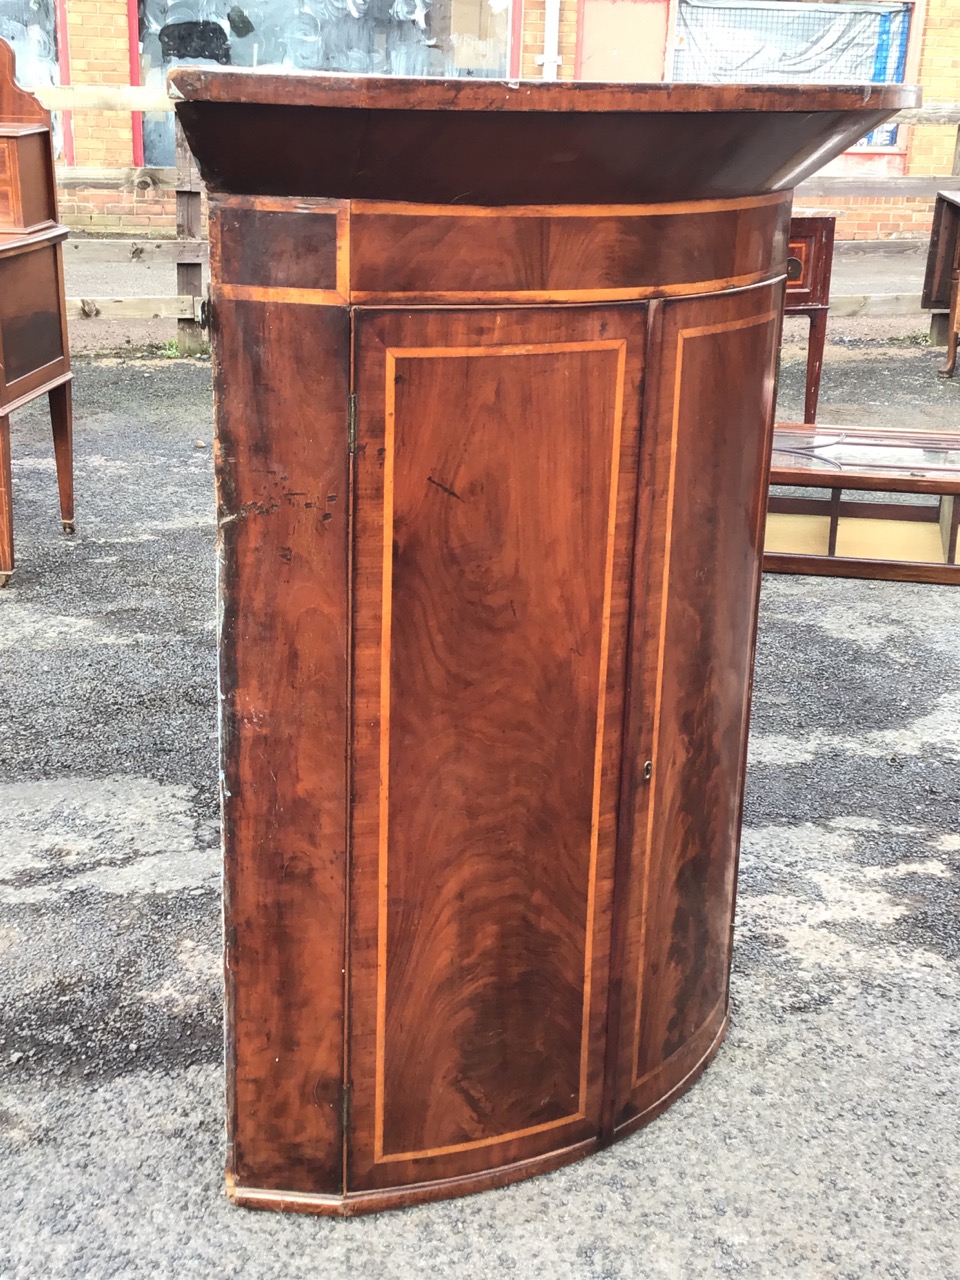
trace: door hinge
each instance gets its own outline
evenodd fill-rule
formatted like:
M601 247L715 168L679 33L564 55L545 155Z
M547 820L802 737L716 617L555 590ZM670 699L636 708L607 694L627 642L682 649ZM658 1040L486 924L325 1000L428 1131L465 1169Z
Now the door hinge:
M357 442L357 397L355 393L351 393L348 398L348 450L351 454L355 453Z
M347 1133L349 1126L351 1087L349 1084L341 1085L340 1096L340 1112L341 1128L343 1133Z

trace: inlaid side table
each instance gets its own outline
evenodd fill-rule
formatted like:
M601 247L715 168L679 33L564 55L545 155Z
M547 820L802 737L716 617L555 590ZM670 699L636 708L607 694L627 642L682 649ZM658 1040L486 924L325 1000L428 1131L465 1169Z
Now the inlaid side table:
M816 421L826 335L836 218L827 216L792 217L789 235L785 315L804 315L810 322L808 337L805 388L804 420L810 424Z
M48 394L52 424L62 525L66 532L74 532L74 518L71 376L63 279L62 244L69 232L58 223L50 115L33 96L16 85L13 51L0 39L0 586L6 585L14 569L13 514L10 447L10 414L37 397Z

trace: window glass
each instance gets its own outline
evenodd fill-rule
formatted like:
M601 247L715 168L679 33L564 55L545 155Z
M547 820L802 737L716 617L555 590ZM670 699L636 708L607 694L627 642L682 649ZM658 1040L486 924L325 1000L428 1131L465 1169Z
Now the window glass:
M59 83L59 74L54 0L0 0L0 36L12 46L15 55L17 81L25 87Z
M56 32L55 0L0 0L0 37L9 43L14 51L17 82L27 88L60 83L60 78ZM63 152L63 130L60 114L56 111L52 116L54 153L59 158Z
M220 65L283 71L317 70L421 76L502 76L506 74L510 0L153 0L139 0L142 83L160 86L172 64ZM173 119L153 114L144 120L145 162L149 165L173 165Z

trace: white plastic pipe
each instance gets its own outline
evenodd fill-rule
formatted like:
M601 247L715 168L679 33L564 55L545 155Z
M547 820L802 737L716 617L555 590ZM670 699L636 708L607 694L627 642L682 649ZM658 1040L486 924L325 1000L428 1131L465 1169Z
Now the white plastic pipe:
M562 61L559 51L560 31L559 33L561 0L546 0L544 40L544 52L535 60L543 67L543 80L557 80L559 67Z

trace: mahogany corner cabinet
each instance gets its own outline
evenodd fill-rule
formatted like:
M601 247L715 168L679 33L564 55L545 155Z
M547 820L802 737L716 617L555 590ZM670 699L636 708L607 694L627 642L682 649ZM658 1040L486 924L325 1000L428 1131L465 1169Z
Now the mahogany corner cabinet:
M490 1188L574 1161L647 1122L692 1083L718 1048L727 1024L731 936L772 415L793 185L918 95L903 87L769 88L424 81L182 68L171 76L180 119L210 190L221 579L220 647L226 918L230 1195L241 1204L346 1215Z

